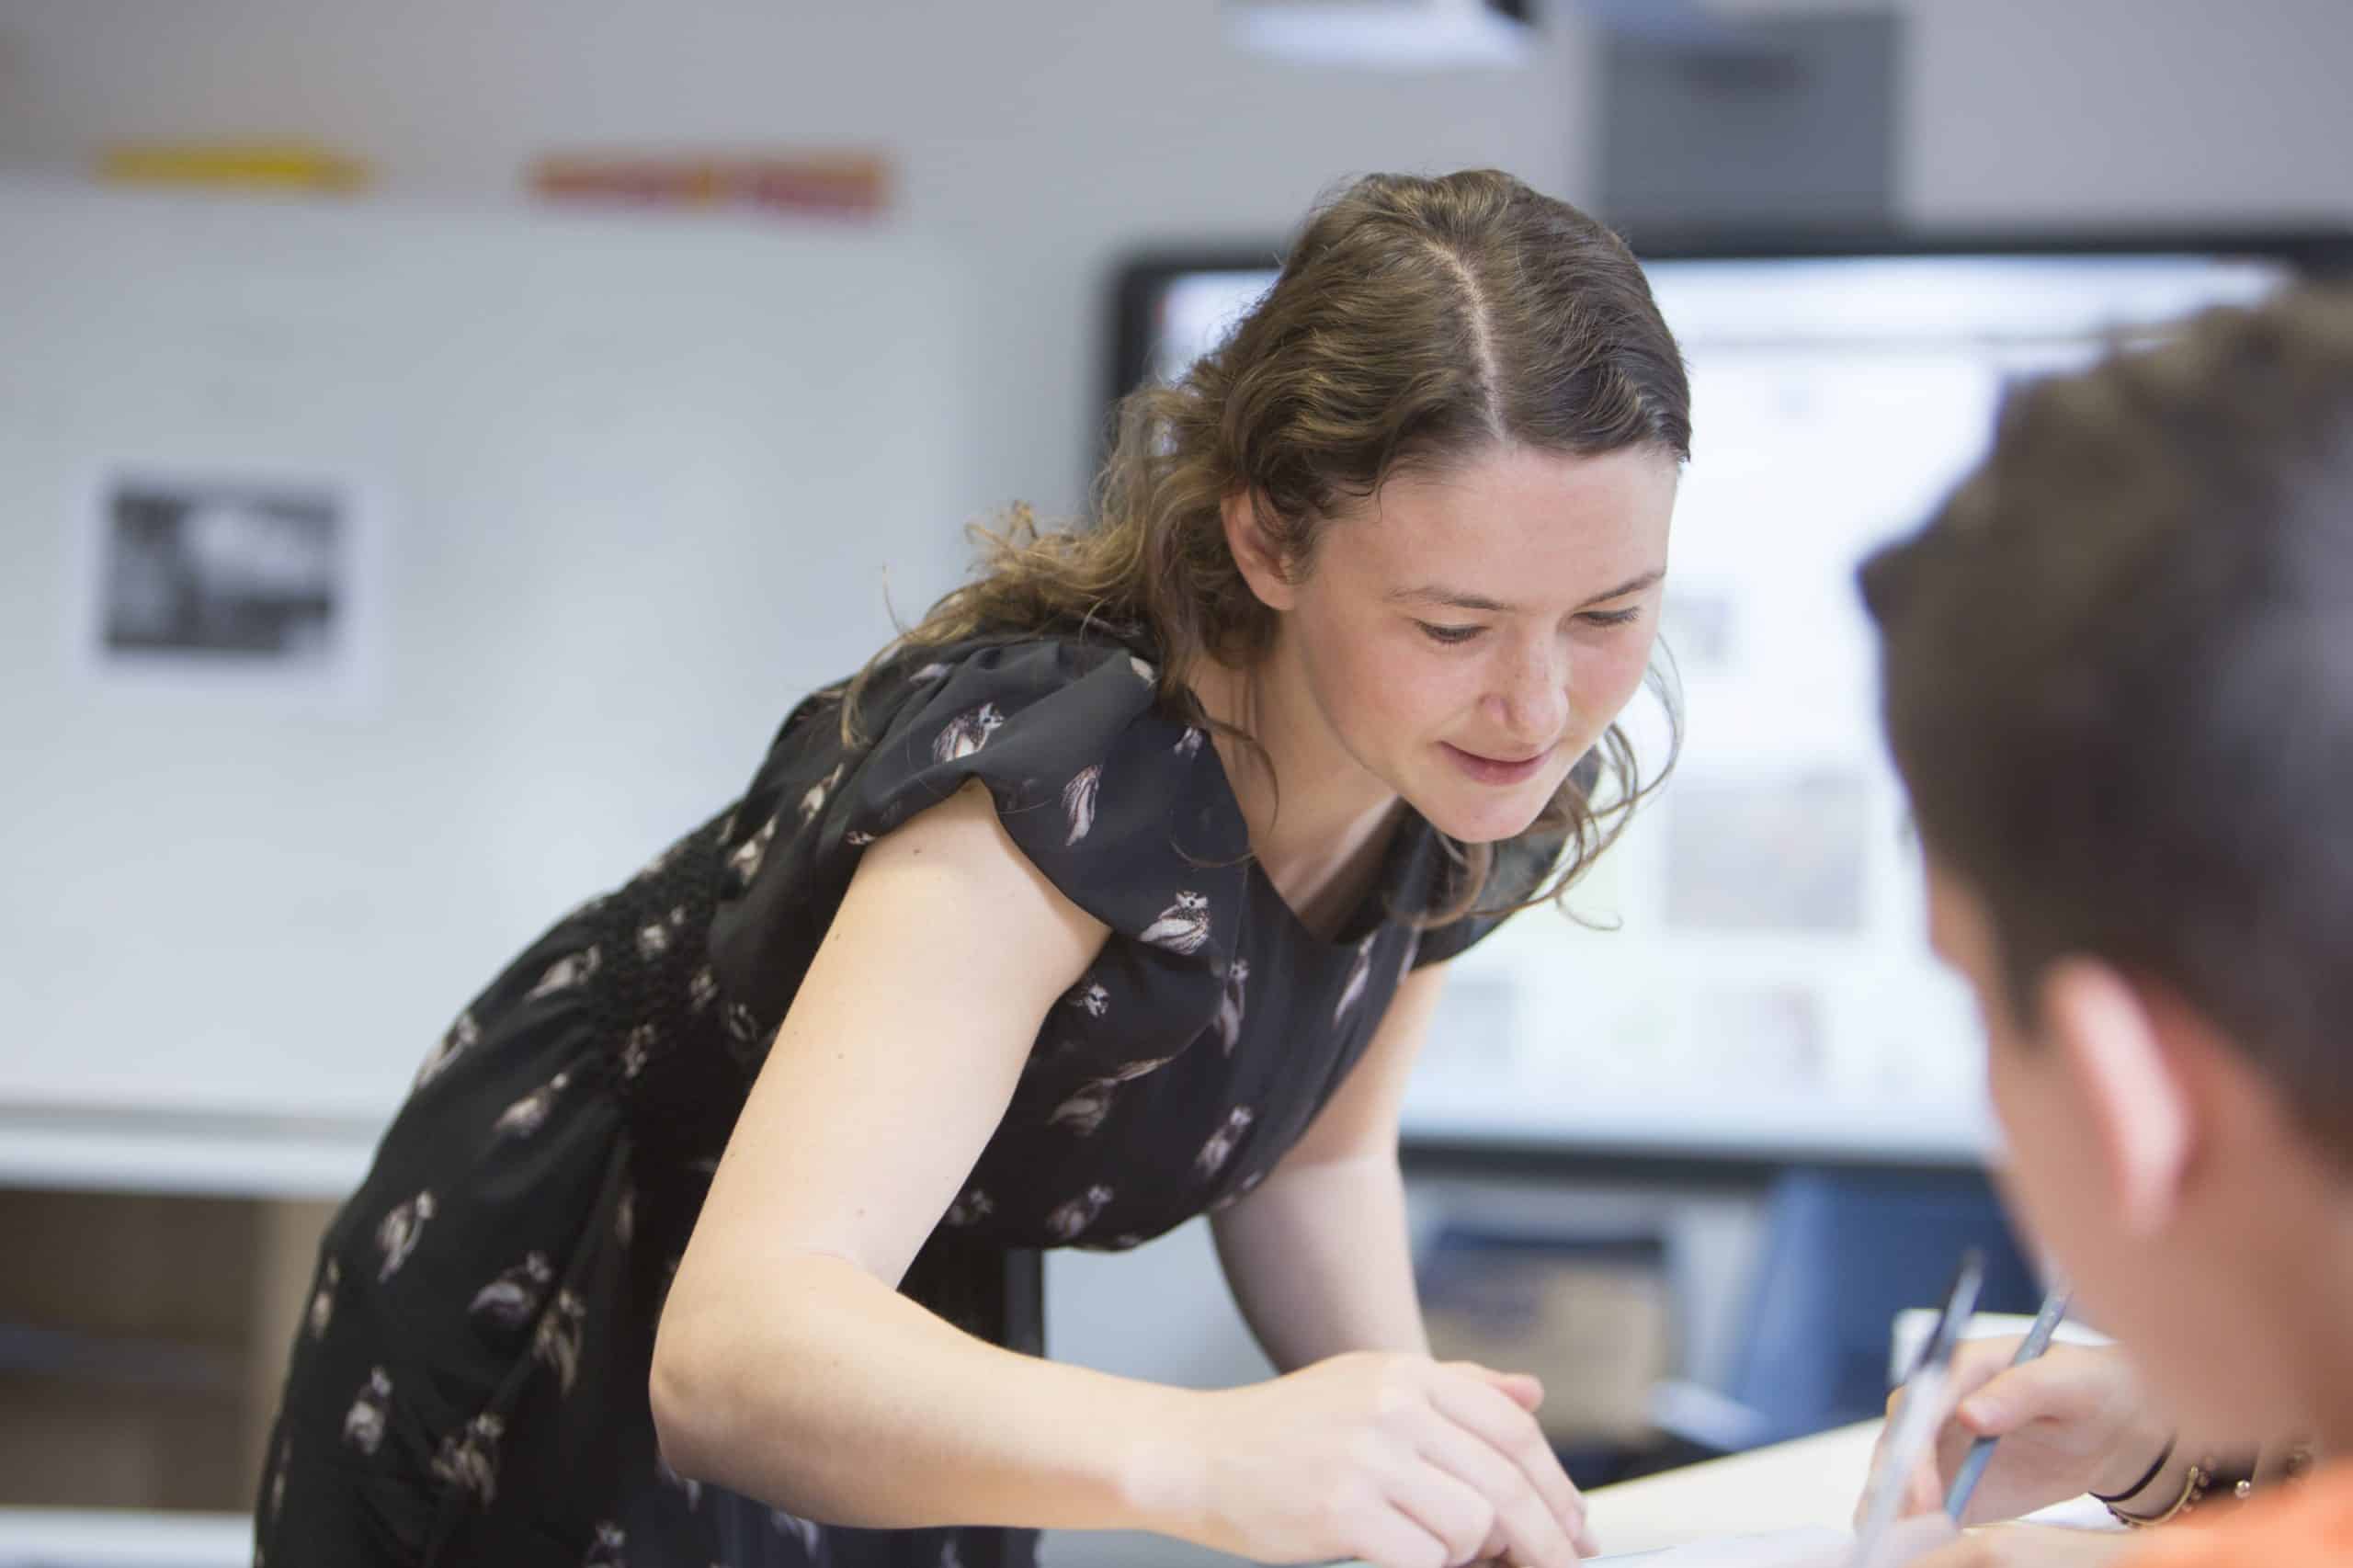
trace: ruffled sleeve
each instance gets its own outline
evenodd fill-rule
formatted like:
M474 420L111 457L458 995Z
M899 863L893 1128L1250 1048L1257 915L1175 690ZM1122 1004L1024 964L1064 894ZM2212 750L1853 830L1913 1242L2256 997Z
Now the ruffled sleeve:
M1242 916L1246 835L1198 732L1156 710L1156 671L1120 644L1045 639L967 645L906 658L878 672L858 706L858 744L843 745L838 703L820 703L789 720L725 838L721 906L713 928L714 958L723 983L770 1026L783 1016L800 972L762 973L759 955L814 948L866 846L972 781L985 786L1013 845L1069 899L1114 933L1102 961L1132 969L1131 982L1162 1003L1170 1037L1197 1035L1215 1011Z

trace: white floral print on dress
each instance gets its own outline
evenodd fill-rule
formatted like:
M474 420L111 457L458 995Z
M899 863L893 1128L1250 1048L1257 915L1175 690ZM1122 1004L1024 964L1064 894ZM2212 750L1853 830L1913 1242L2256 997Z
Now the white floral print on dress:
M568 1073L559 1072L549 1081L510 1105L498 1118L494 1125L494 1134L500 1138L526 1138L536 1132L544 1124L555 1100L570 1084Z
M1336 1024L1341 1021L1361 998L1367 988L1370 971L1371 953L1380 935L1377 929L1358 943L1340 996L1335 1007L1333 1017Z
M417 1247L425 1225L435 1214L435 1200L429 1188L395 1206L380 1222L375 1238L384 1257L379 1274L380 1282L390 1279Z
M569 1395L577 1374L585 1319L585 1306L581 1298L569 1289L560 1290L551 1309L541 1316L534 1335L533 1357L557 1372L561 1392Z
M1237 956L1229 966L1220 1004L1213 1021L1224 1053L1230 1055L1238 1044L1245 1016L1245 987L1250 973L1247 960Z
M804 1552L814 1555L819 1544L820 1527L813 1521L781 1509L770 1509L769 1525L779 1534L799 1541Z
M339 1261L331 1256L324 1261L319 1283L313 1297L308 1312L309 1332L314 1341L324 1338L331 1323L335 1299L340 1281Z
M534 1001L583 985L597 972L600 963L600 951L596 946L592 946L580 952L565 956L552 963L525 997L526 1001Z
M595 1528L595 1536L582 1563L582 1568L627 1568L624 1553L626 1543L626 1531L614 1521L600 1521Z
M494 1413L484 1412L474 1416L462 1434L447 1435L430 1463L432 1473L438 1479L474 1496L478 1503L486 1506L494 1500L499 1441L503 1435L503 1419Z
M1111 1187L1097 1185L1089 1187L1084 1195L1058 1206L1047 1218L1048 1233L1062 1242L1074 1240L1091 1225L1115 1196Z
M738 890L748 889L756 879L779 824L779 818L772 813L753 835L728 854L727 866Z
M1100 1128L1110 1108L1116 1079L1100 1078L1088 1082L1062 1101L1049 1116L1049 1125L1066 1126L1080 1137L1092 1137Z
M1245 1106L1231 1108L1225 1122L1207 1140L1196 1158L1195 1168L1197 1175L1204 1179L1213 1178L1223 1167L1233 1153L1242 1136L1253 1122L1255 1114L1251 1108Z
M1065 847L1074 846L1083 840L1092 829L1097 811L1097 799L1102 769L1099 764L1090 766L1079 771L1063 789L1062 798L1068 827Z
M1175 896L1175 901L1139 934L1140 940L1182 954L1192 954L1205 943L1210 932L1209 901L1206 895L1193 891L1179 891Z
M552 1282L552 1271L545 1254L531 1250L519 1263L510 1266L475 1293L468 1311L472 1315L485 1317L504 1327L516 1328L528 1322L538 1312L547 1287Z
M417 1074L412 1086L412 1092L422 1089L438 1076L460 1055L480 1040L480 1030L471 1010L462 1010L427 1054Z
M991 736L1006 721L1003 714L994 702L985 702L953 718L942 729L934 740L933 754L936 762L945 763L971 756L982 749Z
M368 1381L360 1388L346 1415L343 1427L343 1440L371 1458L377 1453L385 1431L387 1410L393 1387L390 1377L381 1367L372 1368Z
M823 809L831 791L840 782L847 764L837 763L826 776L804 792L800 802L800 819L804 825L816 817Z

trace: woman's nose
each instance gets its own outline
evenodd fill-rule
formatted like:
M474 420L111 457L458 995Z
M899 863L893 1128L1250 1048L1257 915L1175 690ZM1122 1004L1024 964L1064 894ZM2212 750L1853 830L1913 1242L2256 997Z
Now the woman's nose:
M1536 752L1556 741L1565 725L1569 706L1567 690L1569 683L1568 653L1565 648L1540 646L1526 648L1514 659L1490 700L1503 731L1527 753Z

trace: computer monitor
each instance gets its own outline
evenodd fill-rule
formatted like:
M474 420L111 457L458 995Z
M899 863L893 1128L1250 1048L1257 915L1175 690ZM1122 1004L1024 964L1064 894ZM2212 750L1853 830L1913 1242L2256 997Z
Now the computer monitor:
M1408 1140L1427 1145L1970 1162L1988 1149L1978 1026L1965 994L1927 950L1917 856L1877 726L1874 643L1853 580L1872 546L1918 524L1985 449L1997 400L2016 380L2078 365L2211 303L2254 301L2295 276L2353 270L2353 235L2276 233L1718 238L1644 248L1644 267L1692 374L1694 451L1679 494L1662 634L1680 674L1688 731L1677 775L1570 900L1599 930L1531 911L1461 959L1405 1107ZM1182 373L1274 280L1268 250L1138 256L1118 278L1111 390ZM1639 701L1631 720L1654 756L1661 728Z

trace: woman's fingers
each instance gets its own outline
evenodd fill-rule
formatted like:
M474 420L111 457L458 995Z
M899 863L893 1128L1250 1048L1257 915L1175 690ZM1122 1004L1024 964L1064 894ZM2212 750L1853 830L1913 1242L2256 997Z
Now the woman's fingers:
M1351 1525L1352 1550L1373 1568L1447 1568L1450 1559L1444 1542L1394 1506L1368 1510Z
M1448 1563L1460 1564L1476 1561L1500 1525L1501 1510L1476 1483L1460 1476L1448 1466L1427 1462L1416 1454L1402 1460L1383 1482L1384 1491L1393 1506L1445 1545Z
M1481 1367L1476 1369L1485 1376L1493 1385L1531 1414L1540 1407L1544 1395L1543 1387L1540 1380L1530 1374L1503 1372Z
M1545 1508L1573 1542L1585 1541L1579 1551L1590 1551L1584 1499L1559 1463L1550 1445L1529 1411L1498 1391L1482 1369L1459 1363L1444 1367L1432 1392L1433 1403L1441 1415L1479 1438L1517 1467ZM1466 1370L1483 1375L1464 1376Z
M1582 1551L1574 1540L1578 1524L1561 1518L1518 1465L1478 1434L1443 1418L1434 1421L1420 1444L1422 1458L1472 1487L1491 1506L1493 1532L1483 1532L1480 1544L1490 1547L1489 1555L1504 1552L1528 1568L1551 1568L1574 1562ZM1499 1544L1488 1538L1495 1532L1503 1537Z

